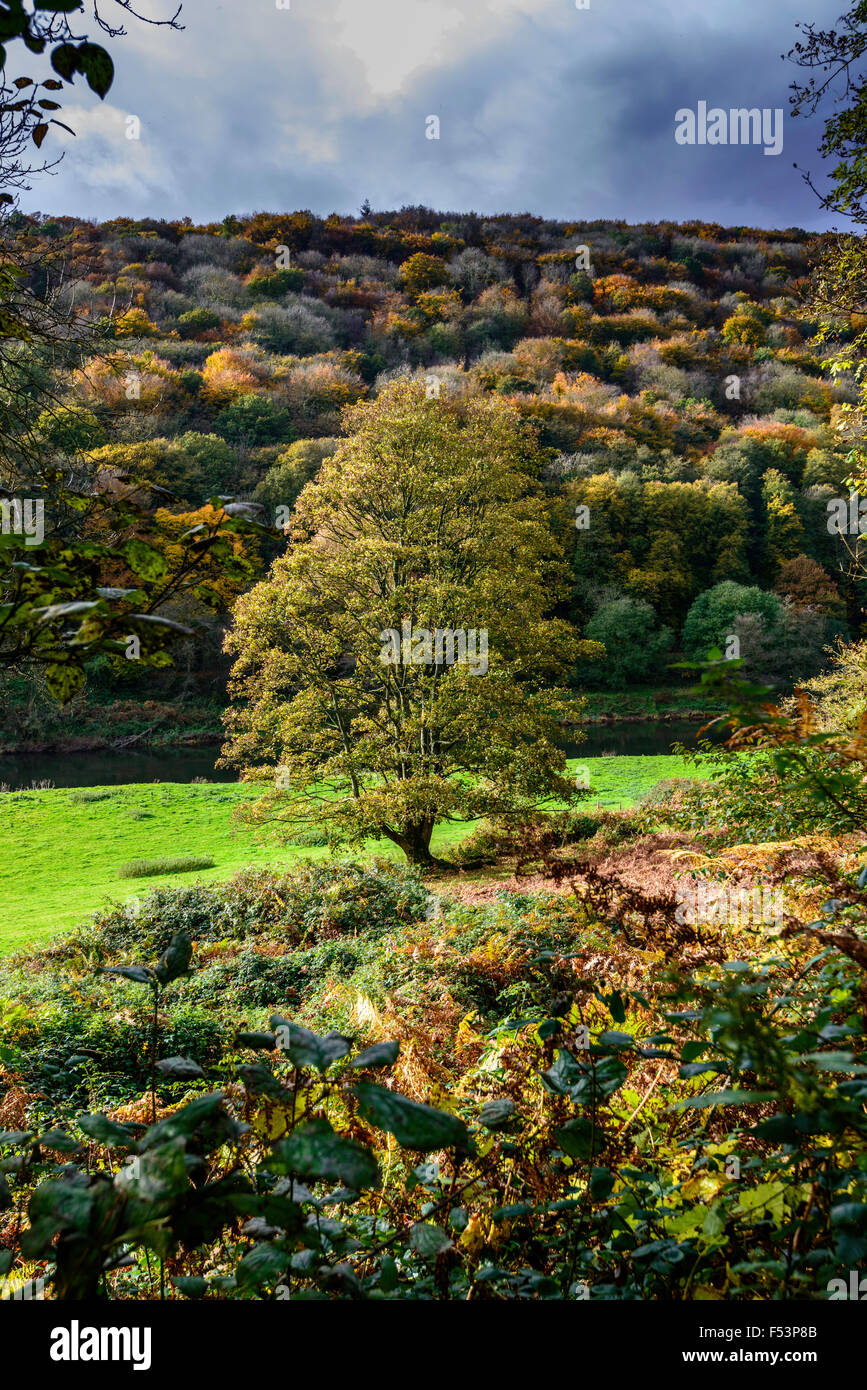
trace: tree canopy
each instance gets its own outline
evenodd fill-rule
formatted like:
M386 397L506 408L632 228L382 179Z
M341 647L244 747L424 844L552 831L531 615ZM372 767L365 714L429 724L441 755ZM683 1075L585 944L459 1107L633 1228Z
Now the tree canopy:
M291 547L264 580L239 600L226 647L235 656L226 758L245 766L249 775L276 777L278 786L260 802L257 815L286 829L315 815L335 841L384 836L399 845L413 861L430 862L431 831L440 820L518 814L541 797L570 798L574 793L558 743L558 720L569 706L557 683L569 671L582 646L567 623L548 615L565 590L566 573L536 479L542 460L533 434L510 405L496 400L460 404L428 398L419 383L397 382L349 414L349 434L298 498Z

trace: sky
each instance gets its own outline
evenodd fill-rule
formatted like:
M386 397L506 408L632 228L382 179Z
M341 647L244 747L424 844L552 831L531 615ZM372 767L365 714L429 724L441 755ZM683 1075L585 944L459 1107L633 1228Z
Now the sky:
M129 22L127 37L109 42L118 74L104 103L78 79L61 116L77 133L74 139L53 128L54 151L67 150L55 176L40 176L22 202L23 210L106 219L117 216L193 219L197 224L257 210L356 214L366 198L375 210L420 203L443 211L524 212L565 220L624 219L629 222L700 219L732 226L827 228L833 225L793 164L818 174L821 121L790 117L787 90L798 70L780 57L796 42L798 20L828 26L845 6L838 0L601 0L220 0L183 0L183 33ZM678 144L676 114L703 103L709 108L783 111L782 152L767 155L763 144ZM138 0L145 13L161 17L173 12L169 0Z

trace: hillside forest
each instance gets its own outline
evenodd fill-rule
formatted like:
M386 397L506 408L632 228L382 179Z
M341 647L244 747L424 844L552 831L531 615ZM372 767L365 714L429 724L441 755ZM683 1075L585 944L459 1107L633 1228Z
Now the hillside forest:
M571 574L556 611L589 645L569 676L575 688L605 690L678 684L671 666L736 638L748 674L782 688L821 671L834 641L857 636L864 593L850 566L850 442L841 431L842 412L856 397L851 373L829 374L815 324L801 304L817 242L805 233L692 225L565 224L524 216L487 220L410 208L349 219L267 215L209 225L118 221L95 226L61 218L13 216L24 259L93 330L77 361L51 373L51 406L36 394L18 421L79 481L133 497L163 551L226 500L251 504L269 533L236 544L238 564L202 602L195 574L165 610L196 633L177 647L171 672L95 658L73 708L80 741L110 741L114 727L203 727L227 680L221 640L231 604L279 552L299 495L338 446L348 407L374 400L389 383L413 379L429 399L461 407L492 399L535 428L551 525ZM6 676L4 746L40 746L64 736L38 683L12 673Z

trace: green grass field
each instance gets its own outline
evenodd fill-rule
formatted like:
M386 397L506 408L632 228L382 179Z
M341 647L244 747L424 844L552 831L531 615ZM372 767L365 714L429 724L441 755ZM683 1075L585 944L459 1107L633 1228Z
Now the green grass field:
M72 926L109 901L123 901L169 883L224 880L246 865L284 866L327 855L327 849L276 845L259 840L251 830L237 826L232 813L236 806L259 795L256 788L233 784L159 784L128 785L102 789L98 799L83 800L81 792L65 789L0 794L0 835L5 850L0 865L0 955L49 940L57 932ZM668 777L697 775L695 769L674 756L575 758L571 766L587 765L593 790L588 804L613 809L630 806L657 781ZM167 856L211 856L214 868L187 873L125 880L118 878L118 867L132 860L161 858ZM446 826L435 834L433 848L441 854L465 837L472 827L467 823ZM371 842L369 851L400 859L400 852L388 842Z

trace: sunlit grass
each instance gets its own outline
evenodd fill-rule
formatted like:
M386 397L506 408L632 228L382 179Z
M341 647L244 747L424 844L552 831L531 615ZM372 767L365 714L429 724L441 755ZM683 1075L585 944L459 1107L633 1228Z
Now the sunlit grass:
M162 884L223 881L246 865L288 867L300 860L328 857L328 850L320 846L281 845L260 838L250 829L239 825L232 814L238 806L260 794L256 787L242 784L122 784L111 788L61 789L0 794L0 835L5 850L0 863L0 954L42 941L82 920L106 902L130 898L117 876L120 870L135 860L162 861L159 872L147 878L148 891ZM656 782L668 777L697 775L695 769L674 756L573 758L571 767L587 766L592 789L588 804L613 809L629 807ZM445 855L473 829L465 822L441 826L434 835L433 850ZM192 858L209 860L214 867L197 869L193 878L166 859L167 846L176 846L186 863ZM387 841L368 844L367 851L400 861L401 852Z

